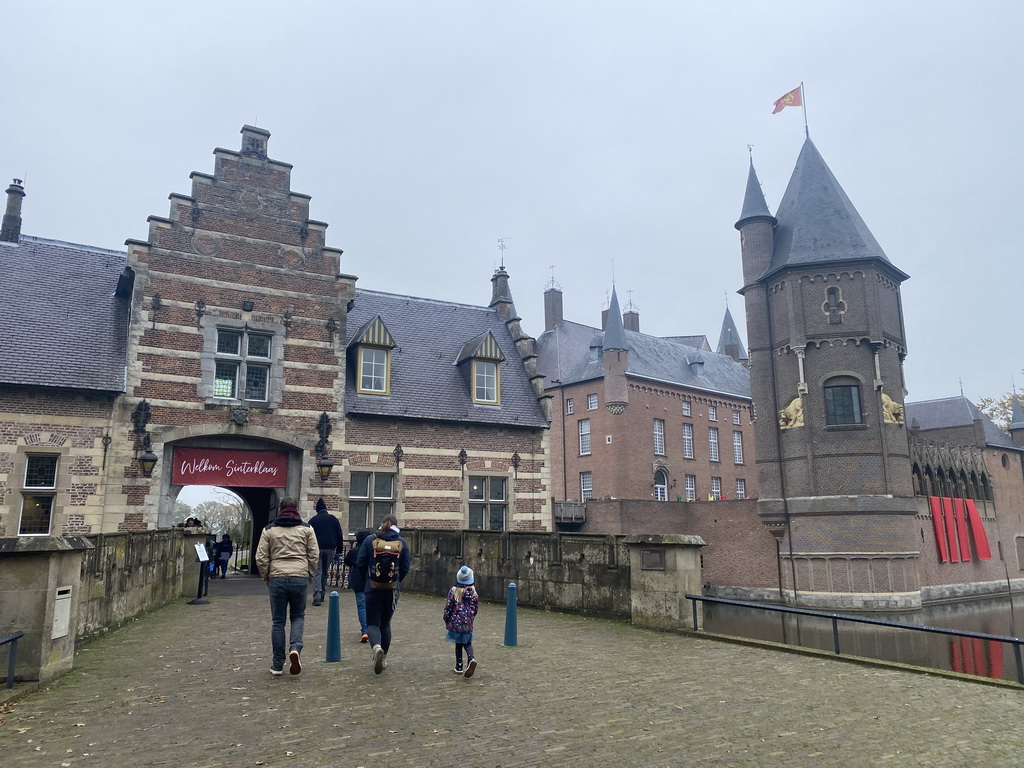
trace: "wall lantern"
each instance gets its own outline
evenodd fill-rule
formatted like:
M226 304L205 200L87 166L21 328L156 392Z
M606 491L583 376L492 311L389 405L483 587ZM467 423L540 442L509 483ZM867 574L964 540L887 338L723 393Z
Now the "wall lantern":
M150 478L157 462L158 458L152 449L152 445L151 438L148 432L144 436L142 446L144 451L138 459L143 477Z
M463 478L465 474L465 466L468 460L468 455L465 449L461 449L458 455L458 459L461 466L462 472Z
M334 463L328 456L327 449L327 442L332 430L330 419L327 413L323 412L319 418L317 428L319 439L315 446L315 450L318 457L316 468L322 482L326 482L330 476Z

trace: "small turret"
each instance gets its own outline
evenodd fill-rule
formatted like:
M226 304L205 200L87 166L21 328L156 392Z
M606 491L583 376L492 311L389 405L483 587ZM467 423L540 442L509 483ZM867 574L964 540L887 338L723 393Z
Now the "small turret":
M22 221L21 214L22 202L25 195L22 179L14 179L6 191L7 197L6 210L2 220L2 227L0 227L0 241L15 243L20 242Z
M1021 405L1020 398L1015 392L1012 397L1012 404L1011 423L1009 429L1009 433L1013 441L1018 445L1024 445L1024 410Z

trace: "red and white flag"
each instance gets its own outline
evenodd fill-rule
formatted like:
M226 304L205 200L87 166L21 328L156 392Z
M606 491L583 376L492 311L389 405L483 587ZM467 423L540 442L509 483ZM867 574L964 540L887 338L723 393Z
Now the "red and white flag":
M774 109L772 114L775 114L790 106L802 106L802 85L790 91L774 102Z

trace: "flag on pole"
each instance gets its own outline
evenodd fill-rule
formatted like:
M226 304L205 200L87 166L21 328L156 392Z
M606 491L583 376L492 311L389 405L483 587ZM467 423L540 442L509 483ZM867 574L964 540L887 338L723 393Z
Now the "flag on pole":
M790 106L802 106L802 86L798 86L774 102L774 109L772 114L775 114Z

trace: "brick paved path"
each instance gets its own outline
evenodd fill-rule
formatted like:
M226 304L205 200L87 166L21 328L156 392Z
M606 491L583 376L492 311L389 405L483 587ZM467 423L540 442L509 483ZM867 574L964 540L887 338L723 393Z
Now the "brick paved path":
M475 646L482 666L469 682L452 674L453 647L442 641L441 599L403 594L396 620L390 668L374 676L367 647L356 642L352 593L341 595L342 662L324 663L327 605L308 609L303 674L270 677L269 607L261 580L235 576L211 583L211 605L173 604L81 650L73 672L47 689L30 695L0 715L0 762L4 767L253 766L283 767L508 766L1015 766L1024 763L1024 691L642 630L623 623L521 609L518 648L503 648L504 606L482 605Z

